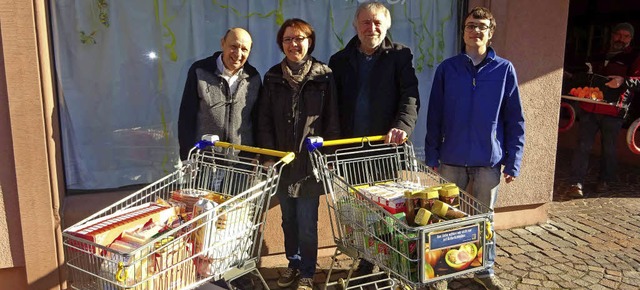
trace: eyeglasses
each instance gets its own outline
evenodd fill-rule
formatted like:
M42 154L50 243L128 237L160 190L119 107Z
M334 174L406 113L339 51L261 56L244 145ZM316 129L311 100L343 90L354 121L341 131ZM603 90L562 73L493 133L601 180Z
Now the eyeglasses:
M464 30L468 32L476 31L483 32L487 31L487 30L491 27L486 25L480 24L482 25L472 24L467 24L464 26Z
M294 37L286 37L282 39L282 42L285 44L290 44L293 42L294 42L298 44L302 43L304 40L308 38L309 37L301 36L298 36Z

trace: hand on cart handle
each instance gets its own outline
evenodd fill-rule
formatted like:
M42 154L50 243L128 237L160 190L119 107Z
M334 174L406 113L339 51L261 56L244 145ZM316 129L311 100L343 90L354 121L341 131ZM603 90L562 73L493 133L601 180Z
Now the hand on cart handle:
M391 143L396 144L403 144L408 138L407 139L407 134L404 130L396 128L391 128L385 137L385 139L384 143L387 144Z
M276 157L280 157L280 160L286 164L289 164L295 157L295 153L262 148L236 144L220 141L217 135L206 134L202 136L201 141L197 142L195 147L199 149L203 149L207 147L212 146L223 148L232 148L238 150L254 153L267 155Z
M263 162L263 166L268 167L270 167L274 165L275 163L275 161L273 160L267 160Z

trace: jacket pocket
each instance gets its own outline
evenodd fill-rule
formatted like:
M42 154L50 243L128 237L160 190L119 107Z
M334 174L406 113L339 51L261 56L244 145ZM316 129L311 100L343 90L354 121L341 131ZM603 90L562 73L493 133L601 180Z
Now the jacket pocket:
M323 112L324 102L323 102L325 91L311 91L306 93L304 97L304 104L303 104L306 116L305 128L305 132L303 133L304 137L322 134L323 129L321 123L322 116Z
M202 99L207 105L211 109L215 109L223 107L227 104L226 94L223 90L222 84L218 85L202 81L201 81L199 85L200 95Z
M311 91L304 94L304 106L306 114L310 117L315 116L320 116L323 110L325 91Z

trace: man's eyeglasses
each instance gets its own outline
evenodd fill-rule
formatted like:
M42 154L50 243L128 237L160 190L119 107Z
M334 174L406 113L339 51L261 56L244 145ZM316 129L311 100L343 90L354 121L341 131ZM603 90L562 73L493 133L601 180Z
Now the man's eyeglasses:
M304 40L308 38L309 37L301 36L298 36L294 37L286 37L282 39L282 42L285 44L290 44L293 42L294 42L298 44L302 43Z
M490 27L486 25L480 24L482 25L472 24L467 24L464 26L464 30L468 32L476 31L483 32L484 32L491 28Z

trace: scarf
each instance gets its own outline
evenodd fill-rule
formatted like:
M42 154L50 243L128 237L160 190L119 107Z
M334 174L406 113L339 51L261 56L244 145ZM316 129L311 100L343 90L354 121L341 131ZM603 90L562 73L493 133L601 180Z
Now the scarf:
M288 64L285 57L281 63L281 67L283 72L283 76L296 93L297 95L299 88L300 90L300 85L310 71L312 64L311 58L307 57L306 61L300 65L298 69L295 68L296 64L293 64L294 70L291 69Z

